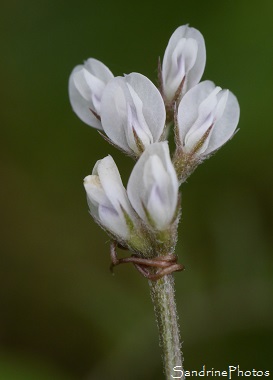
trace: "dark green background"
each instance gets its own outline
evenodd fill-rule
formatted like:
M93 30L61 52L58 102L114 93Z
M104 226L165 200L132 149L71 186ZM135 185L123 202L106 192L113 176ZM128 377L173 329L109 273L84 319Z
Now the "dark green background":
M131 266L117 267L113 278L109 272L109 238L95 224L88 213L82 179L91 172L96 160L110 153L118 163L125 184L134 163L108 145L95 130L85 125L73 114L68 100L67 85L69 75L74 66L91 56L101 60L117 75L138 71L155 81L158 55L162 57L169 37L178 26L188 23L201 31L205 38L207 50L207 64L203 78L213 80L220 86L231 89L238 97L241 108L240 131L231 142L198 169L183 187L183 215L179 229L180 239L176 251L188 270L175 275L186 369L200 369L204 363L209 368L225 370L228 365L239 365L243 369L272 370L273 316L272 294L273 246L273 174L273 140L272 109L273 63L272 27L273 5L272 0L250 1L135 1L20 1L12 0L1 3L1 37L1 162L0 345L0 380L105 380L113 379L148 380L163 379L155 324L146 281Z

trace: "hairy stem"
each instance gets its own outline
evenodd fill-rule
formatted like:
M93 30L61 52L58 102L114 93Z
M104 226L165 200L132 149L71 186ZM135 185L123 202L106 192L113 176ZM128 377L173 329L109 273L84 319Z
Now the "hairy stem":
M151 295L154 307L159 334L159 341L161 349L166 380L173 380L173 376L177 376L173 369L176 366L180 366L179 370L183 371L182 364L183 360L182 356L178 321L175 298L174 291L174 282L173 275L167 275L156 281L149 281ZM183 375L180 379L186 379Z

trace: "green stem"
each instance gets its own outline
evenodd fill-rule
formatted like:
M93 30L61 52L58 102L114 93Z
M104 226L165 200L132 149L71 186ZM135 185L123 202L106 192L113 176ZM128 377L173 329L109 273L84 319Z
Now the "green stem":
M172 380L177 374L181 374L181 372L174 372L174 367L179 366L179 370L183 371L182 362L183 362L180 339L179 329L174 290L174 282L173 275L167 275L156 281L149 281L150 289L158 327L160 346L162 350L162 356L166 380ZM180 379L186 379L183 375Z

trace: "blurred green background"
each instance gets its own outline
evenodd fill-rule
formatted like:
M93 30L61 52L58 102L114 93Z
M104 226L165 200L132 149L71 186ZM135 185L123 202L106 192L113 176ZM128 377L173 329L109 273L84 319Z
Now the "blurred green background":
M83 124L71 110L67 92L68 77L74 66L91 56L101 60L117 75L137 71L156 81L157 56L162 57L169 37L178 26L188 23L201 31L206 41L207 63L203 78L213 80L219 85L230 89L237 95L241 108L240 131L232 141L196 171L183 187L183 216L179 229L180 239L176 251L188 270L175 275L177 287L176 294L180 318L186 369L200 369L204 363L209 368L225 370L228 365L240 365L241 369L273 370L273 296L273 128L272 124L273 48L272 0L251 1L144 1L130 2L123 0L110 1L10 0L1 4L1 161L0 330L0 380L102 380L106 379L155 380L163 379L153 311L146 282L131 266L117 267L113 277L109 272L109 239L89 217L82 180L91 171L96 161L109 153L117 160L125 185L134 162L107 144L95 130Z

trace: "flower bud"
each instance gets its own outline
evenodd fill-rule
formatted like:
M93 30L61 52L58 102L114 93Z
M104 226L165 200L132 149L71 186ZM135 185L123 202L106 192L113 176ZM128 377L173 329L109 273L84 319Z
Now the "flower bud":
M83 65L79 65L74 68L69 79L69 95L71 104L74 111L81 120L90 126L98 129L102 129L100 118L101 98L105 87L109 80L110 80L114 77L111 71L101 62L90 57Z
M123 186L119 172L113 159L110 155L97 162L92 173L93 174L84 178L84 186L87 194L87 198L91 214L97 223L99 224L111 234L115 236L117 241L126 241L130 238L130 234L136 220L136 215L130 203L125 189Z
M165 99L168 103L172 103L179 96L183 96L186 92L200 81L204 71L206 60L206 54L204 38L198 30L187 25L179 26L172 35L165 51L162 64L162 82L163 92ZM176 94L178 90L180 93Z
M205 81L200 83L193 88L184 96L179 105L177 119L180 143L184 153L203 157L218 149L232 137L238 124L240 111L237 99L229 90L222 90L221 87L216 87L212 81Z
M133 156L139 156L145 149L149 145L159 140L164 130L166 115L164 103L162 98L158 90L150 80L143 75L136 73L132 73L123 77L117 77L108 83L103 93L101 105L101 120L103 129L110 140L122 150Z
M145 151L141 156L132 171L128 184L127 190L130 201L136 212L145 223L158 230L163 231L169 228L174 219L177 208L178 196L178 182L176 174L170 158L168 143L166 142L155 143L147 147Z

